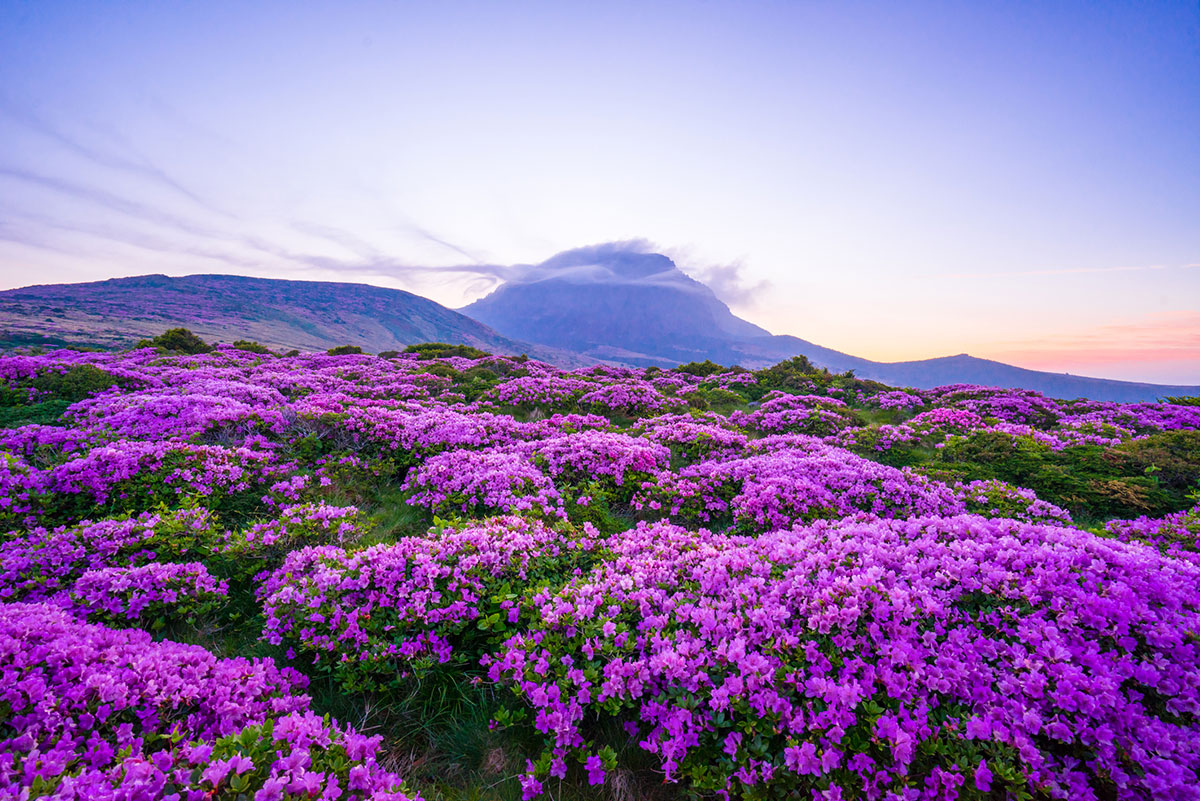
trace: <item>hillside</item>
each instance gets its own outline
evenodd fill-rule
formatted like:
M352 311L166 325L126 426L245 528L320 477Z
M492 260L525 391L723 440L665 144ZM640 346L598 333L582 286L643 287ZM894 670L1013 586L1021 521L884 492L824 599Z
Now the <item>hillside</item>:
M398 349L413 343L436 341L462 343L500 354L525 354L561 366L581 366L592 360L541 345L513 340L474 320L410 292L360 284L264 279L225 275L200 275L172 278L160 274L87 283L32 286L0 293L0 338L7 344L88 345L98 347L121 347L176 326L186 326L209 341L255 340L278 349L323 350L343 344L358 345L371 352Z
M637 251L618 243L566 251L543 263L529 267L485 297L461 309L463 313L509 336L581 353L592 358L638 366L667 366L704 359L758 369L802 353L817 365L839 372L853 369L858 376L894 385L926 388L956 383L1032 389L1054 397L1123 401L1150 401L1166 396L1200 394L1200 386L1162 385L1073 376L1032 370L965 355L892 363L877 362L847 354L792 336L775 335L734 315L707 286L685 275L667 256Z
M1033 389L1053 397L1135 402L1170 396L1200 394L1200 387L1127 382L1030 370L966 355L885 364L847 354L792 336L775 335L734 315L709 287L683 273L668 257L613 244L567 251L539 265L516 268L513 279L458 312L409 292L360 284L276 280L224 275L173 277L154 275L78 284L41 285L0 292L0 345L83 345L108 348L122 347L175 326L186 326L209 341L255 340L279 349L322 350L349 343L375 353L425 341L459 342L500 354L524 354L565 368L602 362L661 367L702 360L757 369L802 354L820 366L897 386L925 388L957 383Z

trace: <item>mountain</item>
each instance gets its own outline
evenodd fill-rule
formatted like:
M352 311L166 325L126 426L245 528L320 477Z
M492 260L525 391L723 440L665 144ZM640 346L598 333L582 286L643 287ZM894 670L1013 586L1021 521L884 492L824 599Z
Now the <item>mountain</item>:
M567 251L542 263L508 268L512 277L487 296L456 312L410 292L359 284L262 279L227 275L200 275L175 278L154 275L87 283L34 286L0 292L0 344L85 345L118 348L177 326L188 327L209 341L255 340L277 349L319 350L350 343L373 353L425 341L462 343L501 354L523 354L567 368L603 362L666 367L703 359L756 369L802 354L818 365L899 386L928 387L956 383L1028 388L1056 397L1127 401L1152 400L1169 395L1199 395L1200 387L1136 383L1034 371L966 355L893 363L874 362L790 336L775 335L734 315L707 286L683 273L668 257L617 243Z
M595 363L586 357L504 336L477 321L410 292L359 284L266 279L226 275L197 275L174 278L159 274L86 283L33 286L0 292L0 339L9 344L90 345L100 347L121 347L181 325L210 341L254 340L281 349L322 350L345 344L359 345L369 352L397 350L414 343L437 341L468 344L498 354L521 354L566 367Z
M772 337L769 332L733 315L708 287L686 275L665 255L628 250L618 243L566 251L539 265L524 268L489 295L461 309L464 314L512 336L582 353L597 359L640 365L670 366L698 359L710 358L732 343Z
M877 362L846 354L791 336L776 335L735 316L708 287L682 273L670 258L619 242L566 251L542 263L517 268L512 278L484 297L460 311L508 336L581 353L592 358L640 366L671 366L684 362L708 359L723 364L760 368L803 353L814 363L837 372L853 370L858 376L897 386L929 387L957 383L1032 389L1054 397L1123 401L1154 400L1163 396L1200 394L1200 387L1129 382L1036 371L965 355L892 363Z

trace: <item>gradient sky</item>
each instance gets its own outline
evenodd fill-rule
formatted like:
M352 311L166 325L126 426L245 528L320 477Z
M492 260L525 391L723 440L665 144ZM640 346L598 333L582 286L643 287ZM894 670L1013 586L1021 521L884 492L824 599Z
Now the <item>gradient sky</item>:
M870 358L896 360L966 352L1035 368L1120 378L1200 384L1200 5L1189 2L821 3L790 2L70 3L0 1L0 288L141 274L235 273L272 277L358 281L408 289L457 307L490 289L471 264L536 263L565 248L643 237L716 289L739 314L769 329Z

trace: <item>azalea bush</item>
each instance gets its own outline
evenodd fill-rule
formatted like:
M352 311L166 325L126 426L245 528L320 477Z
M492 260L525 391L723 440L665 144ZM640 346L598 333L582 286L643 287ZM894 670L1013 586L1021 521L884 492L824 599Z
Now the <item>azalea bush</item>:
M168 619L192 620L217 608L228 593L228 582L216 579L202 563L163 563L156 562L137 567L104 568L85 572L74 584L69 593L73 604L89 618L118 626L140 623L159 629Z
M559 586L577 570L594 563L600 543L594 529L559 523L553 526L519 517L497 517L459 529L447 528L354 552L330 546L295 550L260 587L266 621L264 636L273 643L294 646L311 654L351 688L386 686L450 661L470 669L528 612L528 596L541 586Z
M1200 619L1197 568L1145 548L1110 542L1073 529L961 516L910 520L825 522L756 538L705 535L662 524L643 526L609 544L617 557L559 589L539 592L530 631L512 636L489 662L491 679L509 683L535 713L535 726L546 735L546 751L531 766L527 786L534 790L575 761L600 777L613 763L592 736L597 717L615 717L659 762L667 779L686 779L694 789L751 797L780 797L794 791L846 798L923 797L989 797L993 793L1093 799L1112 796L1172 797L1183 793L1200 768L1200 645L1193 636Z
M60 609L34 604L0 604L0 668L7 679L0 695L6 714L0 729L0 787L22 795L67 798L210 797L219 790L267 800L339 785L347 798L404 799L400 778L381 770L374 758L379 743L310 713L302 676L265 660L218 659L202 647L153 642L148 634L78 622Z

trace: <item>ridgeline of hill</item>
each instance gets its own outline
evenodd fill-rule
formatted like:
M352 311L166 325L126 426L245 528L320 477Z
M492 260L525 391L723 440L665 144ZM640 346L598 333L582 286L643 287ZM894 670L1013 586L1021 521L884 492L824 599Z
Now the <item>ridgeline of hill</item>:
M687 276L665 255L642 252L619 243L567 251L541 264L513 268L513 278L483 298L457 312L410 292L359 284L265 279L223 275L172 277L154 275L87 283L34 286L0 292L0 348L26 345L121 348L176 327L186 327L208 341L254 340L275 349L325 350L347 344L377 353L429 341L460 343L498 354L523 354L564 368L598 363L666 367L705 360L757 370L802 354L818 367L892 385L926 388L958 383L1036 390L1051 397L1133 402L1200 394L1200 386L1166 385L1120 381L1030 370L963 354L916 361L884 363L853 356L791 336L775 335L738 317L704 284Z
M324 350L341 345L357 345L371 352L400 349L411 344L434 341L461 343L499 354L522 354L564 367L588 365L594 361L567 352L502 336L487 326L421 296L403 291L360 284L266 279L224 275L199 275L180 277L151 275L86 283L33 286L0 292L0 348L24 345L122 348L182 325L209 341L253 340L276 349Z

